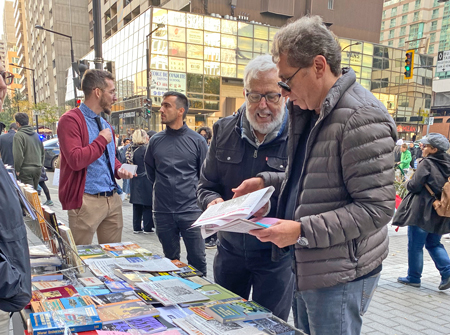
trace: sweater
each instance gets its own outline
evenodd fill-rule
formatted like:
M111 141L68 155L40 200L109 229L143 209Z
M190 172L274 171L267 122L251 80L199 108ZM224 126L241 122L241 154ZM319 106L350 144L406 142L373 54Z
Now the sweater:
M30 125L25 126L21 126L17 132L14 136L13 141L13 145L14 167L16 171L20 173L24 170L29 169L38 169L40 170L44 162L44 158L45 154L42 142L40 141L39 136Z

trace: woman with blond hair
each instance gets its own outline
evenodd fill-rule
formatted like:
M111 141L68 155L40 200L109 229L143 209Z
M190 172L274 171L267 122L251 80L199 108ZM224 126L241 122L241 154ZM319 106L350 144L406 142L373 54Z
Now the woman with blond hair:
M137 177L133 178L130 185L130 201L133 205L133 229L134 233L141 233L148 234L152 232L154 227L152 215L152 194L153 190L152 185L146 176L144 161L144 157L147 147L149 139L149 135L142 129L139 129L133 132L131 145L130 145L125 154L126 160L127 163L137 165ZM141 223L143 219L143 228Z

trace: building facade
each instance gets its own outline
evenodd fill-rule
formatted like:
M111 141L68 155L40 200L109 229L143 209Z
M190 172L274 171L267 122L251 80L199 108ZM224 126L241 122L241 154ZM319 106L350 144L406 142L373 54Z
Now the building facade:
M175 11L153 7L142 13L103 43L104 59L114 63L118 102L113 107L111 121L119 134L130 135L135 128L153 129L159 131L162 127L158 111L162 95L169 90L179 91L187 95L191 105L186 122L193 130L204 125L211 126L215 121L236 111L244 101L242 78L245 66L252 59L258 55L268 53L273 37L280 28L211 16ZM358 81L384 103L391 115L398 120L400 135L408 139L421 131L423 122L413 118L420 113L424 115L428 112L431 102L431 84L432 74L430 69L420 69L412 81L403 80L404 62L404 50L369 42L340 38L342 49L342 65L352 67L355 71ZM143 105L147 92L146 59L147 37L159 24L164 24L164 28L157 29L148 40L149 49L150 93L153 103L153 117L149 120L144 118ZM73 95L71 70L68 69L66 100L69 100ZM432 64L432 57L416 53L415 62L428 64ZM83 58L93 61L95 53L92 51Z
M20 83L22 80L22 76L19 72L20 68L15 67L10 65L11 63L16 64L20 61L17 53L18 49L16 44L17 40L15 34L14 20L10 19L14 17L14 1L5 1L4 14L4 30L6 38L7 46L7 53L5 63L5 68L10 72L14 73L14 78L13 82L8 89L8 94L11 98L21 91L22 87Z

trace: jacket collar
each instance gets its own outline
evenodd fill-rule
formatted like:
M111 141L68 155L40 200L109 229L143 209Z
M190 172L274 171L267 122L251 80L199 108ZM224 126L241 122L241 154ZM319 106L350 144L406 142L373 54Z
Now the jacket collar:
M189 128L186 124L187 123L183 122L183 126L181 128L177 129L176 130L171 128L168 126L166 126L166 130L167 134L176 135L180 136L186 133Z

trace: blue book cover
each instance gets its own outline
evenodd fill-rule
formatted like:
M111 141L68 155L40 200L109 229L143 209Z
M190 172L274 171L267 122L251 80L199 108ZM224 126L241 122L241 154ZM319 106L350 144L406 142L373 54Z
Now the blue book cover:
M31 313L30 318L33 335L53 335L64 334L65 327L67 327L73 332L78 332L94 330L100 330L102 326L102 323L97 313L94 305L90 305L88 306L56 311L56 321L52 316L51 312Z
M76 287L76 288L79 294L82 295L86 295L90 296L95 295L103 295L111 293L111 291L110 290L106 288L107 287L103 285L101 286L83 287L84 286Z
M128 320L126 322L122 321L116 321L108 323L103 324L102 330L106 330L122 332L126 332L131 329L138 329L146 334L159 332L163 331L168 328L152 316L145 316L134 319Z
M133 291L133 287L132 287L127 283L124 281L116 281L110 282L112 281L106 281L105 284L108 289L113 293L128 291Z

